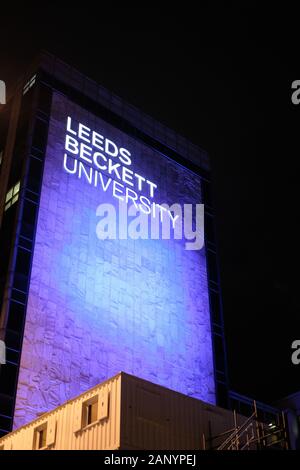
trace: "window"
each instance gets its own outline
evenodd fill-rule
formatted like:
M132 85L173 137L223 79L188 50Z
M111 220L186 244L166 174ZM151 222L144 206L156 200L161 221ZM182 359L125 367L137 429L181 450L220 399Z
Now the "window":
M9 347L13 349L18 350L21 348L21 341L22 339L20 333L15 331L10 330L6 330L6 340L5 342L7 347ZM12 399L8 398L6 399L8 400L6 404L5 401L3 395L0 401L0 413L1 415L2 404L4 404L9 408L10 412L5 414L10 415L13 413L12 408L12 403L9 401Z
M216 253L213 251L209 249L206 254L207 263L209 278L210 280L215 282L216 284L218 281L218 273L217 260Z
M18 373L17 366L7 361L5 367L1 367L0 394L4 394L10 396L15 392L15 385L16 387ZM6 429L10 424L10 418L5 416L0 416L0 429ZM6 346L8 346L7 344L6 342Z
M214 345L215 361L216 370L220 371L224 371L225 369L225 360L224 356L225 352L224 349L224 345L222 336L215 334L213 336Z
M37 212L37 205L26 198L24 201L23 210L23 215L21 229L21 233L24 237L29 238L29 239L33 237ZM28 192L27 195L25 196L28 196Z
M211 243L214 244L215 242L215 234L214 223L214 219L212 215L206 212L205 213L205 220L204 224L205 230L205 237L206 241Z
M207 180L203 178L201 180L201 189L202 201L200 201L206 205L206 206L211 207L212 207L212 201L211 186L210 181Z
M210 296L210 300L211 314L212 322L216 325L220 325L221 323L221 316L220 301L220 297L219 293L213 290L209 290Z
M20 181L17 183L7 192L5 202L5 211L11 207L17 201L19 197L20 185Z
M48 134L48 126L46 122L44 120L40 119L36 119L35 124L33 136L32 145L33 147L37 148L43 152L44 152L46 146Z
M18 248L17 253L15 265L15 272L23 274L24 276L28 276L29 274L30 268L31 254L28 250L24 249Z
M98 396L96 396L84 403L83 406L82 427L85 427L97 421L98 419Z
M44 448L48 445L46 445L47 433L47 423L45 423L34 430L34 448L35 450L39 450Z
M40 429L42 430L38 431L38 447L39 449L45 447L46 443L46 429Z
M104 390L100 391L100 393L93 396L82 403L78 403L75 407L73 429L74 433L76 433L86 429L88 426L99 423L101 421L108 418L109 401L109 397L108 390Z
M41 161L35 158L31 157L30 159L29 174L28 173L27 189L30 189L31 191L38 192L41 180L43 166Z
M24 318L25 314L25 307L24 305L19 303L12 300L11 299L8 318L7 323L7 327L11 330L16 331L20 331L23 325Z
M50 112L51 103L52 97L52 92L51 88L41 83L39 91L38 104L38 106L39 110L46 114Z
M36 80L36 73L25 85L23 89L23 95L25 95L34 84Z

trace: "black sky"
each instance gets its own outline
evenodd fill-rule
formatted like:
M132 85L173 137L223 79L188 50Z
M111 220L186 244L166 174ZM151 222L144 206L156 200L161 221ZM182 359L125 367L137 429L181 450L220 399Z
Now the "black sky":
M200 11L192 10L145 8L96 8L91 4L67 7L43 6L17 8L17 14L2 14L0 34L0 77L10 85L40 48L47 49L155 118L171 127L208 151L211 157L225 319L228 347L231 388L242 393L270 402L284 395L300 389L300 366L291 365L291 341L300 338L299 305L299 285L298 174L300 109L291 104L291 82L300 77L297 61L289 43L284 43L281 23L274 25L270 13L265 16L257 9L246 7L240 9L208 8L203 1Z

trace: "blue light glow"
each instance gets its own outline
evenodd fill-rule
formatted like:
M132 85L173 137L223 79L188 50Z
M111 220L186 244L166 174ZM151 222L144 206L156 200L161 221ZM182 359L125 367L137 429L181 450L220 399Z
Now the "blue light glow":
M67 116L71 116L98 130L119 148L130 149L122 155L131 159L131 170L150 181L156 181L155 197L167 203L199 203L200 179L102 120L95 118L58 94L54 94L38 222L16 405L15 428L31 420L39 413L51 409L122 370L148 380L214 404L215 398L210 322L205 255L204 251L186 251L182 240L99 240L96 234L97 219L96 210L100 202L118 203L118 199L108 192L98 190L84 178L78 178L63 169L65 146L65 128ZM149 184L140 191L141 196L149 197Z

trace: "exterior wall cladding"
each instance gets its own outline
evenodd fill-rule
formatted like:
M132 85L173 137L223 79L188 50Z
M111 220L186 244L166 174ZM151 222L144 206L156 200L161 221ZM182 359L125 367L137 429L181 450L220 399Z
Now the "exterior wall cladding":
M229 430L235 426L232 412L212 405L124 373L121 373L109 380L87 391L81 395L63 404L59 407L0 439L0 449L7 450L35 450L39 449L37 436L40 429L45 429L45 441L43 445L43 450L138 450L145 449L158 450L162 449L167 450L201 450L215 448L223 442ZM97 404L97 412L92 423L87 424L85 417L85 405L92 402ZM235 423L240 426L245 422L246 418L237 414ZM221 435L212 441L208 436L214 436ZM255 449L255 444L251 444L250 449ZM206 442L204 448L204 439L206 435Z
M77 395L121 370L192 396L214 403L214 381L206 266L204 250L190 251L184 249L184 242L172 240L98 240L96 233L97 218L96 209L100 202L115 202L110 194L63 170L63 162L67 115L131 151L135 171L158 184L156 199L171 204L175 202L196 204L200 198L200 178L184 169L87 112L60 95L54 94L53 99L32 269L15 412L15 427Z
M170 129L160 124L51 55L44 55L32 66L12 101L14 111L10 126L2 164L0 200L3 209L6 193L21 175L20 201L2 213L1 235L6 240L5 251L10 254L2 275L0 333L7 345L7 365L0 369L0 436L23 425L121 371L130 374L213 404L227 407L227 373L219 279L217 266L213 211L209 194L210 180L207 154ZM90 184L85 176L67 173L63 167L67 119L70 115L75 126L81 123L131 152L132 170L157 184L154 200L158 203L205 203L205 248L197 251L187 251L182 240L98 240L95 227L100 220L95 211L100 203L109 202L118 209L116 198L112 196L111 188L105 191ZM22 97L22 89L27 81L31 86L25 85L26 94ZM24 122L29 124L28 131L24 132ZM20 169L16 177L15 165Z

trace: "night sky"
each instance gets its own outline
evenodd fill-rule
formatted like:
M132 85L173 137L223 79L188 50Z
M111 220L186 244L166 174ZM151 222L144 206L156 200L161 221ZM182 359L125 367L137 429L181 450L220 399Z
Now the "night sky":
M2 13L0 35L0 77L9 87L40 48L45 48L163 123L174 129L208 151L211 157L214 201L215 207L231 389L270 403L280 397L300 389L300 367L291 364L291 342L300 338L299 311L299 252L298 161L300 154L299 130L300 108L291 104L291 82L300 78L297 54L291 54L290 44L271 40L273 32L277 39L284 33L273 24L270 14L264 18L260 12L249 7L238 10L207 9L204 5L199 12L150 8L102 8L95 11L91 5L82 10L55 8L54 3L50 6L18 8L18 16Z

